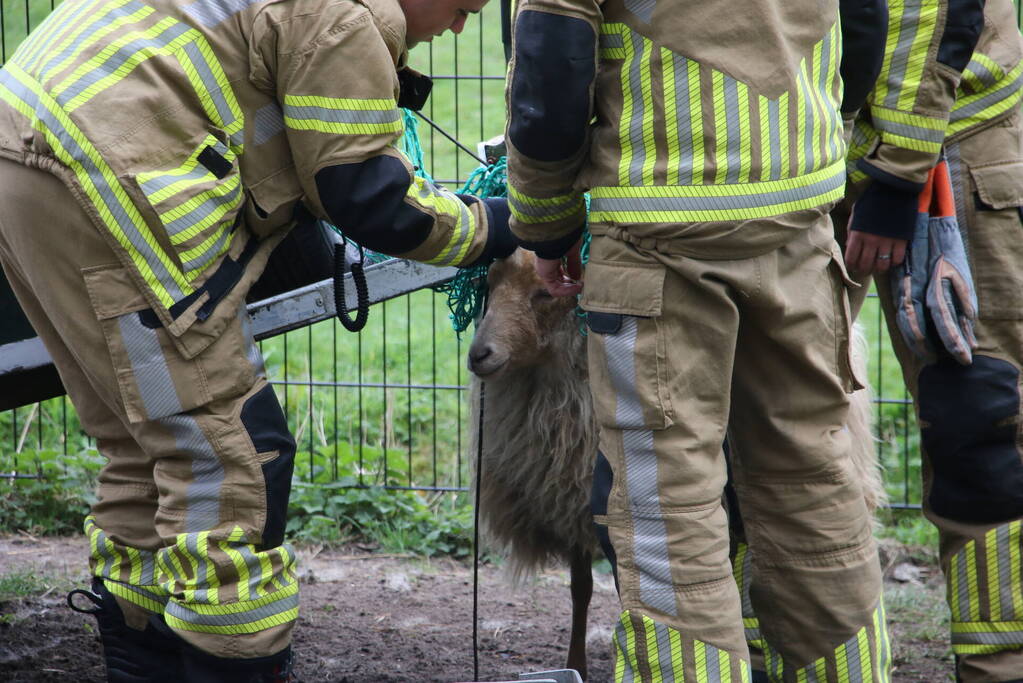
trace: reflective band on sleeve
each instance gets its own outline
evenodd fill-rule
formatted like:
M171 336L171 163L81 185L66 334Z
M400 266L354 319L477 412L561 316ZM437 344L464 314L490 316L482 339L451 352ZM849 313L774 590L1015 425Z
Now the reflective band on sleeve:
M271 102L258 110L255 114L254 121L254 144L258 146L264 144L271 139L285 130L285 124L282 111L279 105L275 102Z
M58 159L73 171L83 191L120 246L130 255L140 274L161 302L168 308L194 290L151 234L145 221L124 191L115 174L91 144L52 98L43 92L38 84L15 64L6 64L0 72L0 97L28 119L33 128L43 133Z
M937 154L940 150L949 124L946 120L876 107L871 109L872 123L885 142L902 148Z
M393 99L359 99L293 95L286 95L284 101L284 120L287 127L297 130L307 130L333 134L354 135L397 135L403 131L402 118Z
M454 221L448 241L438 254L430 258L424 259L425 263L444 266L462 263L474 239L477 228L476 218L466 205L456 195L426 179L416 176L410 186L407 194L413 204L429 208L435 215L452 217Z
M579 216L580 224L585 218L585 201L581 193L576 193L546 198L538 198L527 196L509 184L508 191L508 202L512 215L520 222L526 224L533 224L558 221L575 215Z
M953 135L1000 115L1014 108L1018 108L1023 96L1023 62L1021 62L997 85L991 90L958 98L952 110L948 134Z

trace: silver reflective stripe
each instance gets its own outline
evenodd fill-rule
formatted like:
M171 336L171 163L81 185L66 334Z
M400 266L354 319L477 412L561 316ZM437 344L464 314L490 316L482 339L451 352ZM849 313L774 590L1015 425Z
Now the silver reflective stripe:
M190 533L185 536L185 545L188 551L196 562L196 575L194 579L196 590L193 600L200 603L205 603L209 602L210 592L210 587L207 579L208 565L208 548L203 551L198 547L199 535L196 533Z
M282 111L279 104L272 102L256 111L254 123L253 141L255 145L262 145L285 130L285 124Z
M843 645L846 653L846 667L848 674L848 681L851 683L862 683L862 676L860 654L858 640L855 636Z
M350 109L338 109L305 105L301 106L286 104L284 106L284 113L285 117L298 120L309 120L345 124L384 124L397 122L401 118L398 109L372 110Z
M182 412L182 407L160 343L157 329L148 328L142 324L138 313L133 312L117 317L123 343L131 364L132 374L142 400L147 419L153 420Z
M689 82L689 60L672 52L672 68L674 72L676 116L676 122L678 133L679 152L678 167L679 173L678 182L682 185L692 185L695 162L694 156L692 115L690 105L690 99L693 95Z
M105 210L117 224L132 246L152 270L159 282L174 300L179 300L185 296L150 245L141 234L139 227L131 219L101 170L86 153L78 142L52 114L49 108L42 104L36 94L24 86L6 70L0 69L0 84L6 87L34 111L41 124L55 136L66 151L82 168L95 187L102 201L102 205L96 205L95 209L102 214ZM112 178L113 172L107 169Z
M873 123L877 129L891 134L906 137L917 140L940 144L945 139L945 130L940 130L887 120L881 116L875 115L873 118Z
M907 69L913 44L919 27L919 21L922 4L904 3L904 11L899 29L898 42L892 53L887 81L890 88L885 99L884 106L890 109L897 109L901 89Z
M225 128L230 127L236 120L235 112L231 108L220 83L216 77L206 57L195 42L190 42L184 46L183 52L189 58L206 89L205 94L210 96L221 119L218 123Z
M619 49L623 48L624 44L622 36L620 33L602 33L599 38L599 49Z
M637 657L635 643L631 652L628 646L628 642L627 635L624 624L619 620L615 630L615 637L618 642L618 648L624 660L623 675L620 683L633 683L635 679L635 674L629 657Z
M657 1L658 0L625 0L624 4L627 10L628 10L638 17L645 23L650 23Z
M180 23L173 23L155 37L140 37L120 47L111 56L101 63L92 65L91 69L63 91L56 95L55 99L67 109L67 105L75 98L89 91L89 98L95 95L100 91L91 87L101 80L123 69L129 62L147 59L153 55L144 54L146 50L159 51L191 30L187 25Z
M242 193L241 184L238 182L238 186L226 194L211 196L198 206L180 217L165 223L166 230L171 236L175 236L188 230L198 225L202 225L205 230L210 225L205 225L210 217L216 215L218 219L225 213L229 211L242 200Z
M253 546L250 544L231 544L237 552L241 555L246 566L249 574L248 588L250 596L258 596L266 579L271 577L264 577L262 566L260 560L253 551Z
M644 101L642 90L643 57L647 44L643 37L630 29L627 38L628 53L631 57L629 68L628 84L632 109L632 115L628 124L629 128L628 134L631 146L631 159L629 167L629 176L630 184L636 186L643 185L643 169L646 153L643 130L644 120Z
M186 516L183 531L188 534L214 529L220 522L220 492L224 479L223 467L210 442L194 417L184 414L162 418L159 423L169 429L175 439L180 455L191 462L192 478L186 489Z
M59 52L51 56L45 63L37 67L32 67L32 72L39 75L40 81L55 75L49 72L59 65L83 46L93 40L96 34L107 29L110 24L118 19L126 17L146 7L141 3L133 0L125 5L103 8L107 11L92 17L87 26L75 39ZM88 6L85 2L81 4L82 8ZM45 53L39 57L48 56ZM76 12L72 17L78 16Z
M120 581L115 582L123 589L139 596L143 599L153 601L162 604L166 604L169 598L168 594L158 586L154 585L145 585L137 586Z
M141 561L140 584L144 586L153 586L157 584L156 573L156 560L155 553L149 551L139 550Z
M1011 631L971 632L967 633L961 632L957 632L953 629L951 636L951 641L953 645L988 645L1011 646L1023 646L1023 631Z
M723 160L727 167L725 182L729 184L739 183L740 176L742 136L739 121L738 84L734 79L724 75L724 82L723 86L724 96L723 104L725 108L726 120L726 158L718 154L719 165Z
M199 0L184 7L182 11L201 25L207 27L213 27L261 0Z
M706 659L707 679L708 683L721 683L722 679L720 669L719 650L709 644L701 643L701 645L704 649Z
M761 639L761 634L759 628L744 628L745 638L748 643L753 643Z
M1012 599L1012 592L1010 530L1009 525L1002 525L996 529L995 534L996 549L998 568L1001 621L1013 621L1017 619Z
M819 88L822 99L822 104L826 108L825 115L826 120L824 133L828 147L828 158L826 164L840 159L839 142L839 132L841 128L841 115L833 109L834 103L832 97L832 83L827 79L831 70L831 57L836 27L832 27L823 40L821 58L819 66L820 73Z
M666 212L671 211L705 211L747 209L753 209L820 197L843 186L845 182L845 171L839 167L838 172L807 186L757 193L726 196L665 197L659 196L637 197L613 197L597 196L602 188L596 188L591 199L591 211L613 212L634 211ZM720 186L716 189L726 190L728 186Z
M768 114L770 129L770 150L771 166L769 180L781 180L783 172L782 167L780 117L780 101L776 99L772 99L768 101Z
M93 0L88 2L72 3L62 3L34 30L18 48L10 60L35 73L38 61L46 56L46 50L61 42L79 25L78 18L93 13L99 1ZM63 31L67 31L59 36L57 34Z
M661 512L658 491L657 456L655 452L653 432L645 427L642 405L636 387L635 350L638 328L637 318L624 315L621 329L616 335L605 335L606 354L611 382L616 394L616 424L622 431L628 499L633 519L635 559L639 573L640 599L645 605L671 615L677 615L677 610L670 568L666 528Z
M166 609L167 614L189 624L220 627L243 625L271 617L297 608L299 604L299 597L297 593L293 593L269 604L246 611L237 613L201 614L176 601L169 602Z
M803 172L809 173L815 170L816 162L816 142L813 131L816 109L814 102L814 96L805 70L801 70L798 77L798 88L802 91L804 124L804 137L803 141L804 155L801 160Z
M655 622L654 628L658 651L658 662L662 676L666 680L676 680L676 676L681 680L682 671L674 671L672 660L673 662L670 634L668 627Z
M472 217L467 207L461 200L456 197L452 196L453 201L457 202L459 210L459 217L456 224L453 229L458 230L457 240L449 250L447 256L443 259L439 261L433 262L437 265L446 266L457 262L464 244L469 237L472 230Z
M104 560L104 570L101 577L116 580L120 580L119 571L121 567L119 558L110 547L110 542L106 534L96 526L97 534L96 551L100 558ZM112 573L116 570L118 575Z
M953 108L950 119L952 124L969 118L982 112L986 109L1014 96L1018 96L1020 86L1023 81L1023 73L1010 83L977 100Z

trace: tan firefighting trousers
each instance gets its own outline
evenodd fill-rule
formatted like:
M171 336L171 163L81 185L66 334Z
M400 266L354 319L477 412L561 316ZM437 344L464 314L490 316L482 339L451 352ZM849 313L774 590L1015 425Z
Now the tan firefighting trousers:
M1023 514L1020 383L1023 364L1023 225L1020 212L1023 201L1023 125L1018 114L946 146L960 226L964 231L979 304L976 334L979 344L970 368L948 360L926 366L907 349L896 326L888 276L875 277L878 294L906 385L914 398L922 436L923 506L925 514L939 529L941 565L946 577L947 599L952 615L951 644L959 660L958 672L963 683L986 683L1023 680L1023 538L1020 519ZM857 313L867 291L864 286L852 300ZM848 208L836 213L837 225L845 225Z
M847 277L826 216L782 247L758 257L729 261L706 261L658 251L641 239L629 243L606 236L593 237L582 303L588 312L590 383L601 428L601 452L614 475L604 500L595 486L594 510L613 547L623 612L615 633L616 681L749 681L749 659L737 589L729 559L728 526L721 499L727 473L721 446L728 430L736 492L754 556L750 597L762 623L769 672L774 681L889 681L890 652L881 597L880 569L861 490L850 474L846 421L848 393L860 385L851 370Z
M167 624L190 643L217 656L245 658L271 655L286 647L299 609L294 550L282 542L295 445L272 388L265 381L260 353L253 341L243 309L219 339L191 360L182 357L159 325L103 238L61 181L47 173L0 159L0 262L26 315L50 353L84 427L108 461L99 476L98 500L85 524L91 547L90 569L118 599L129 624L142 629L150 613L163 614Z

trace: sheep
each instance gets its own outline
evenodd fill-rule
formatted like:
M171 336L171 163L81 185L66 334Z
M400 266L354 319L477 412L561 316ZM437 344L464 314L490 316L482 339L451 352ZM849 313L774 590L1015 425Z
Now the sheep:
M599 549L589 507L591 484L599 432L589 391L585 346L574 297L551 298L535 273L533 253L519 249L509 258L493 263L488 274L489 304L468 350L468 366L471 373L471 453L477 454L480 386L485 381L480 515L488 541L506 553L513 577L519 579L553 562L569 565L572 601L572 623L567 663L586 679L586 617L592 593L591 561ZM852 463L871 513L884 503L885 495L871 432L869 393L864 389L853 394L848 425L854 445ZM860 367L865 366L866 342L858 332L853 361Z

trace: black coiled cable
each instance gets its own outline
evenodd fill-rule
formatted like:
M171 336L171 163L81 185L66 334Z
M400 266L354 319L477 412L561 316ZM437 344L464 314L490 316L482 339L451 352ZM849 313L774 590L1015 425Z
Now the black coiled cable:
M365 254L363 248L359 245L359 261L351 264L352 277L356 288L356 313L354 319L349 314L346 309L346 300L344 287L347 246L347 238L341 243L336 243L334 247L334 300L337 317L346 330L353 332L359 332L364 328L368 320L369 305L368 288L364 271Z

